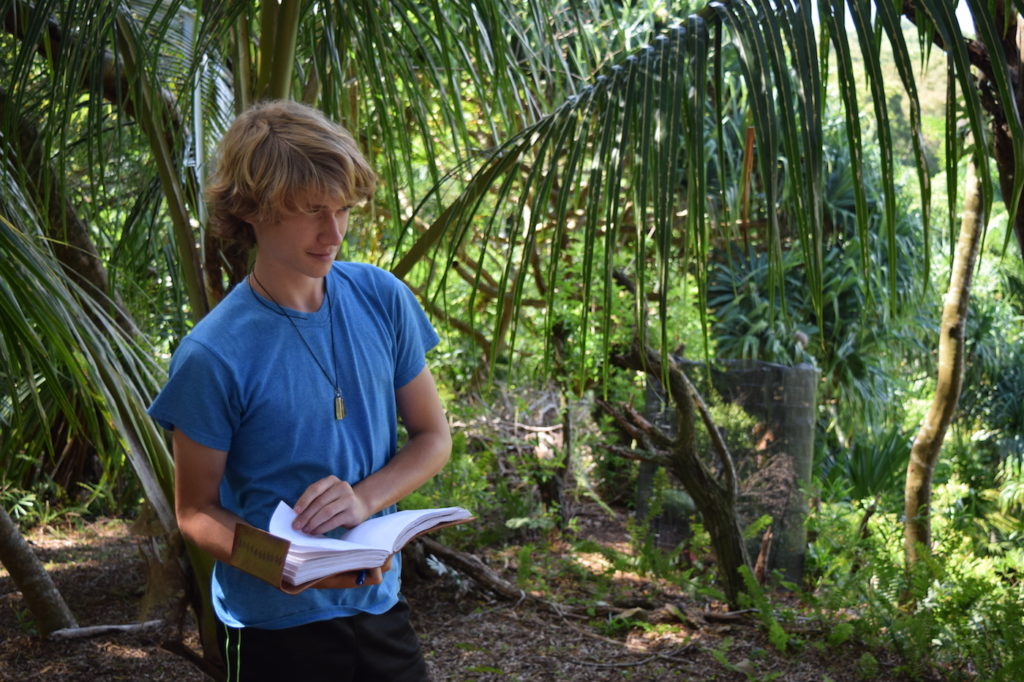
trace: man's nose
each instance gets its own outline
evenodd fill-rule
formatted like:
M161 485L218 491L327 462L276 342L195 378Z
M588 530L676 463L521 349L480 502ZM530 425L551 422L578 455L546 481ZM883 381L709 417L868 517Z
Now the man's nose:
M329 213L323 221L323 230L321 234L322 238L329 243L339 243L344 238L347 228L347 215L343 213L339 214Z

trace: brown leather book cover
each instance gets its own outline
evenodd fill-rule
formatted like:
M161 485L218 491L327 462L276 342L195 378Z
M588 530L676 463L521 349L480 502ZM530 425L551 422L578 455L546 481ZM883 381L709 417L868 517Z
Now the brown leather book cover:
M323 577L300 585L294 585L284 580L283 571L286 557L290 546L290 542L249 525L240 523L236 525L230 562L231 565L255 576L289 594L296 594L310 588L331 589L353 588L380 584L383 579L383 572L390 569L392 561L390 557L383 566L345 572Z

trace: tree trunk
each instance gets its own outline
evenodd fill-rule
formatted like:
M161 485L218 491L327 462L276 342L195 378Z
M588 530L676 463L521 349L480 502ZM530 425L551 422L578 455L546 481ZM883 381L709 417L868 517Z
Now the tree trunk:
M702 518L717 559L719 576L730 607L738 606L738 596L746 590L740 568L750 568L750 560L739 525L736 510L736 480L730 456L727 451L719 453L725 474L723 483L717 479L697 453L695 434L695 390L681 369L673 363L667 368L668 390L676 409L678 418L678 434L672 441L670 455L665 465L680 482L691 497ZM636 348L629 355L615 357L613 361L618 365L644 371L659 381L664 375L660 354L645 348L645 356Z
M5 509L0 508L0 561L10 574L15 586L20 590L36 624L39 634L44 637L55 630L77 627L77 622L42 564L21 535L17 526Z
M1020 257L1024 260L1024 203L1014 190L1016 180L1017 156L1014 145L1013 126L1008 124L1007 117L1016 115L1024 106L1024 56L1021 51L1024 44L1024 19L1013 4L1006 1L990 4L991 18L1003 50L989 51L980 41L970 39L966 41L971 64L975 67L975 79L981 105L988 115L988 127L992 142L992 155L997 167L999 184L1003 201L1008 211L1018 202L1015 217L1011 226L1020 251ZM927 16L926 4L918 0L904 0L902 4L902 16L916 27L921 16ZM1004 68L1014 101L1003 101L998 95L995 72ZM931 42L946 52L946 46L938 31L931 31ZM996 61L1004 62L997 66Z
M997 100L990 94L992 90L988 87L980 87L982 105L990 115L990 129L993 141L992 152L997 167L1000 190L1007 210L1011 210L1015 197L1018 203L1012 227L1021 255L1024 260L1024 207L1020 203L1020 198L1015 196L1014 189L1016 178L1016 157L1011 129L1006 122L1008 104ZM1005 59L1011 87L1017 101L1011 104L1019 109L1024 103L1024 93L1021 89L1023 62L1020 48L1024 41L1024 19L1007 5L1001 5L1001 10L994 17L997 26L1002 26L1001 37L1006 50L1001 56ZM993 73L990 66L981 73Z
M107 273L90 235L88 226L78 215L59 184L53 182L43 183L40 179L56 177L56 173L47 168L39 132L36 125L21 115L16 118L16 149L24 164L28 182L44 212L45 220L42 225L53 251L65 273L97 302L106 307L114 307L111 311L121 328L134 337L139 334L137 327L115 292L109 289ZM0 87L0 110L8 110L11 104L8 92Z
M932 477L944 437L953 415L962 388L966 323L970 286L985 218L978 178L973 161L968 170L965 203L949 286L944 299L938 351L938 376L934 398L912 446L905 487L904 551L907 568L911 569L930 548L930 504Z

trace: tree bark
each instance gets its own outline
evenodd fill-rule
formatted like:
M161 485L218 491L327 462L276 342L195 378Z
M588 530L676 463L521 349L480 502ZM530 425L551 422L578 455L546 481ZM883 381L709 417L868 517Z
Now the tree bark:
M979 181L973 161L968 170L964 210L948 290L944 298L938 353L938 373L935 395L912 446L905 487L904 551L907 568L912 568L929 550L931 540L930 503L933 472L945 434L952 419L962 386L965 342L965 333L970 287L985 219Z
M977 70L975 77L982 107L989 116L988 125L992 138L992 156L996 163L1001 194L1006 208L1011 209L1016 198L1018 205L1012 227L1021 255L1024 260L1024 204L1014 193L1016 162L1012 130L1006 119L1024 106L1024 20L1011 3L1000 1L991 5L993 23L999 33L1002 51L992 55L980 40L966 39L967 53L971 63ZM1006 103L999 98L995 80L996 67L994 63L996 59L1005 61L1006 73L1015 101ZM901 11L904 18L917 26L919 15L926 13L923 3L918 0L903 0ZM938 32L933 30L930 41L941 50L946 51L946 46Z
M1000 102L996 96L991 75L992 71L991 56L984 52L980 69L982 74L979 78L981 104L991 116L989 126L993 137L992 154L996 164L1001 195L1008 211L1012 206L1014 198L1014 185L1016 178L1016 158L1011 128L1008 124L1006 107L1011 105L1019 108L1024 105L1024 93L1021 88L1024 63L1020 49L1024 41L1024 19L1004 3L999 5L1001 10L994 18L996 25L1003 27L1002 35L1004 50L1003 54L1008 66L1007 70L1017 101L1012 103ZM1017 242L1021 258L1024 259L1024 207L1017 196L1018 203L1012 226Z
M673 363L668 369L668 393L672 398L678 417L678 435L672 439L662 436L659 440L668 441L671 450L665 465L682 484L700 512L718 562L718 571L727 600L731 607L737 607L740 594L746 591L740 568L745 566L750 570L750 560L738 521L736 510L736 485L731 458L726 451L718 453L724 460L725 482L721 484L697 453L695 435L695 409L694 396L697 392L681 369ZM628 354L616 356L613 360L617 365L646 372L660 381L665 377L660 354L648 348L642 353L635 347Z
M78 627L76 620L43 566L21 534L17 526L5 509L0 508L0 561L10 574L15 585L21 592L35 622L40 635L44 637L55 630Z

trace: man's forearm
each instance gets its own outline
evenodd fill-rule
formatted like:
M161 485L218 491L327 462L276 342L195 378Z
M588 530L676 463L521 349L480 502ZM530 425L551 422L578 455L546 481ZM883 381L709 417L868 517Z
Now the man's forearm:
M226 510L219 506L209 506L194 510L178 510L178 522L180 530L186 539L218 560L229 564L236 525L243 522L238 516Z
M449 458L451 449L451 436L446 432L424 432L413 437L400 449L386 466L352 487L371 511L375 513L401 500L420 487L441 470Z

